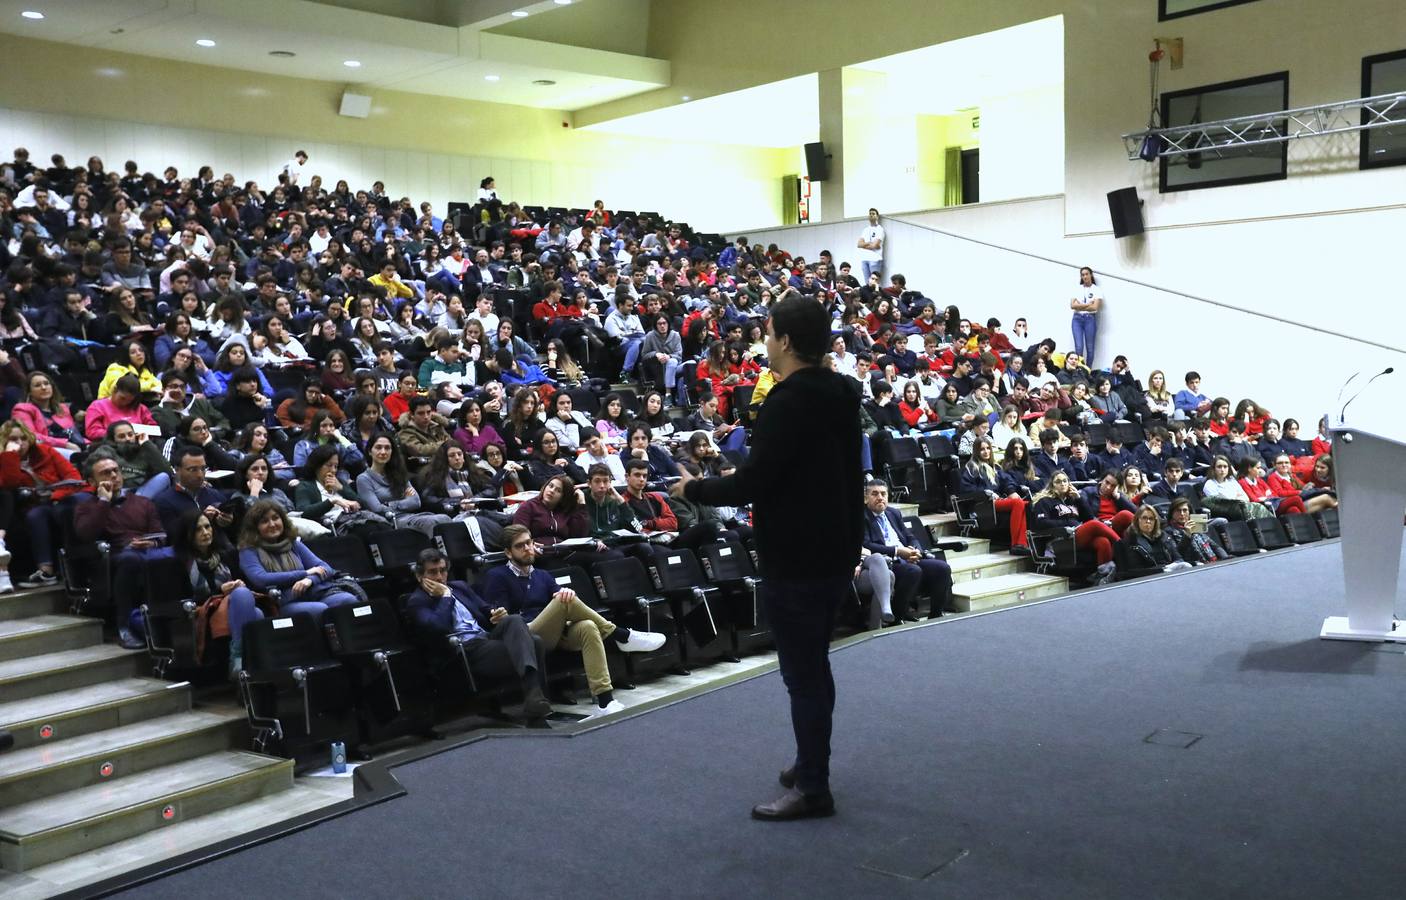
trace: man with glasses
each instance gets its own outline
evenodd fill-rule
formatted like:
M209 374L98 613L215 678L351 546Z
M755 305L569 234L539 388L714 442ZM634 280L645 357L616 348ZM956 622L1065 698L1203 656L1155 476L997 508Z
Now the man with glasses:
M502 531L508 558L504 565L490 569L483 580L483 596L487 606L498 612L518 614L528 621L531 632L540 639L545 650L562 649L582 653L589 689L595 702L594 716L621 711L626 707L615 699L603 642L611 639L623 652L648 652L659 649L666 642L663 634L628 629L610 622L580 600L571 588L560 586L553 575L534 566L537 550L528 528L512 524Z
M182 514L192 509L202 510L215 527L229 529L234 523L233 515L220 509L227 499L225 494L209 485L206 480L207 465L204 450L198 446L187 445L177 450L173 460L177 478L168 488L157 495L154 500L166 534L173 533Z
M542 690L545 653L541 640L533 635L520 615L510 613L502 607L492 607L463 581L449 581L449 561L443 552L432 548L421 552L414 567L419 586L406 600L406 609L411 620L423 634L437 636L457 635L466 639L462 645L471 672L479 688L492 683L515 682L519 684L524 698L521 716L529 725L546 728L545 719L553 711Z
M166 545L166 532L154 503L142 495L125 491L121 465L112 457L102 456L94 459L88 467L88 479L94 489L95 501L81 504L74 510L74 532L78 539L85 542L108 541L112 547L112 597L119 644L125 649L143 649L144 643L129 630L130 612L146 593L146 570L151 561L172 557L172 549Z

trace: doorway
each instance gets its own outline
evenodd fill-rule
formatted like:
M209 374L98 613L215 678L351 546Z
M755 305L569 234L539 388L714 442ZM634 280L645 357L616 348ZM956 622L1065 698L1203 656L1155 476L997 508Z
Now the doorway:
M980 153L979 149L969 149L961 151L961 169L962 201L963 205L980 202L979 191L979 185Z

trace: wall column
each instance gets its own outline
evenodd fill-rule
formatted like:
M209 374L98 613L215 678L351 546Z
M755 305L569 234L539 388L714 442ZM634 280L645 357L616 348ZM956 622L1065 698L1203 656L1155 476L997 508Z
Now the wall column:
M843 69L837 68L818 72L819 139L824 145L826 153L830 155L828 176L820 191L820 220L827 222L839 221L845 217L844 167L844 98Z

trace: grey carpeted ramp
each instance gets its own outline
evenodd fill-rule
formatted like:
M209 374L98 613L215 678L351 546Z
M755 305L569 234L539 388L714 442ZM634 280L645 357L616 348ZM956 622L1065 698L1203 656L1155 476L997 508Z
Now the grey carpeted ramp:
M1342 612L1338 545L1328 544L865 641L832 655L839 688L833 771L839 815L829 820L781 824L751 822L750 804L771 797L790 742L783 688L774 673L566 740L523 735L481 742L393 770L409 795L133 890L145 897L725 897L1392 897L1406 896L1406 815L1399 792L1406 745L1406 656L1394 648L1316 640L1323 616Z

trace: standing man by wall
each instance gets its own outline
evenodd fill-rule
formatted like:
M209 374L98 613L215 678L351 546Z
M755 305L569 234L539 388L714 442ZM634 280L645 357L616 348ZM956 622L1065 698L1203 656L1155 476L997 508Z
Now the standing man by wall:
M761 590L776 644L781 674L789 694L796 747L794 762L779 777L787 791L776 800L752 808L753 818L783 820L832 815L835 807L829 788L830 741L835 690L827 654L838 606L849 590L863 536L858 383L819 365L830 343L830 316L819 304L796 295L775 303L767 328L767 357L778 382L770 392L754 427L751 453L732 475L698 480L685 472L670 493L710 506L752 505L762 580Z
M868 224L862 232L857 244L859 251L858 257L861 263L864 283L868 282L871 273L881 273L883 266L883 247L885 239L885 231L879 223L879 214L876 208L869 208L868 213Z

